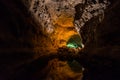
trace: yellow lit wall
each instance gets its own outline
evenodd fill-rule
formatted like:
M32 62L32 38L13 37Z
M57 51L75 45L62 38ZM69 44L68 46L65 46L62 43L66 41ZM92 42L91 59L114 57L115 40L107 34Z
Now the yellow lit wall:
M61 15L58 19L57 17L57 20L53 22L55 23L53 23L55 27L55 31L51 36L51 40L52 38L55 47L59 47L66 46L66 44L69 39L72 35L78 34L74 27L73 22L74 18L71 16L67 14L65 14Z

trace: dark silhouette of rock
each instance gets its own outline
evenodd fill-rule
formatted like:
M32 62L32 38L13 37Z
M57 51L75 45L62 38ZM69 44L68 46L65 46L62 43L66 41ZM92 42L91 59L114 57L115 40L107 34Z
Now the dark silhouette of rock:
M105 12L105 17L101 24L96 24L90 21L83 27L81 29L82 34L81 35L83 36L83 42L84 40L85 48L79 53L81 54L79 58L77 59L85 68L83 80L119 80L120 78L120 59L120 36L119 38L120 32L119 33L120 27L120 19L119 13L120 14L119 8L120 10L120 1L116 0L118 1L114 1ZM84 38L86 35L87 37L88 38ZM95 21L95 18L92 20ZM88 31L90 32L87 32Z

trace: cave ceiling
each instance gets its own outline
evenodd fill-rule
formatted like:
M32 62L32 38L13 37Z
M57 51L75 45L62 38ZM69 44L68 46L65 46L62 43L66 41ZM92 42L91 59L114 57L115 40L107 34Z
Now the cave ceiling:
M86 23L86 22L90 21L93 17L98 17L97 20L99 20L97 24L99 24L102 20L104 17L104 11L107 7L109 4L110 3L106 0L104 0L101 2L97 0L92 0L94 1L88 0L89 1L81 0L26 0L28 1L23 0L24 3L27 8L29 8L29 10L35 20L40 24L41 24L40 28L45 34L49 34L49 36L54 43L55 45L53 46L58 47L66 46L66 42L68 41L71 36L76 34L80 35L80 28L84 26Z

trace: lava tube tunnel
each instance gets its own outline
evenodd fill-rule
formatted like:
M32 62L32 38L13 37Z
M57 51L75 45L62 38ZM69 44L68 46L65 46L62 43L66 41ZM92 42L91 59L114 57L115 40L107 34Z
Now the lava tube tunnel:
M0 0L0 80L120 80L120 0Z

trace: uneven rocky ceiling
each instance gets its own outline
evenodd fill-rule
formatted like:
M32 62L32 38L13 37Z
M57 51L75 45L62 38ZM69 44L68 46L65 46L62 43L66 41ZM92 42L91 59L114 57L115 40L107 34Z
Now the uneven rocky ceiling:
M23 0L24 3L29 10L35 20L40 24L41 24L40 28L42 29L43 33L50 35L51 40L55 45L53 46L58 47L66 46L66 44L69 38L74 35L77 34L79 35L80 31L80 28L86 24L86 22L90 21L92 18L97 17L98 21L97 24L99 24L102 20L104 17L104 11L110 3L106 0L101 1L97 0L86 0L88 1L82 0L27 0Z
M120 20L120 13L119 9L120 1L118 0L112 1L114 0L0 0L0 11L1 9L0 16L0 80L120 80L119 75L120 69L120 36L119 38L120 32L119 33L120 28L119 26ZM70 40L73 35L79 35L82 40L81 46L83 44L85 45L83 49L70 49L66 47L66 43Z

